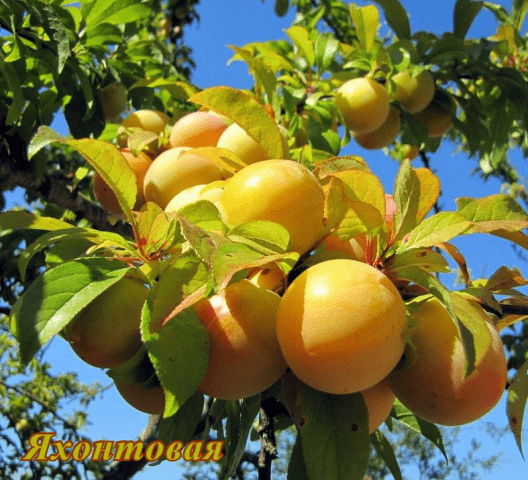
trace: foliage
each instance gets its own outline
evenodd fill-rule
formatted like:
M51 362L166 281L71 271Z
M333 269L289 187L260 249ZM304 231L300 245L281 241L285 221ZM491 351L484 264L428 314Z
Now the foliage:
M406 12L397 0L377 1L391 30L383 39L378 35L380 9L335 1L291 1L299 13L285 40L234 47L233 61L245 61L254 78L254 88L246 93L226 86L200 90L189 82L190 52L181 40L181 28L195 19L195 2L81 1L79 6L52 0L37 2L21 0L0 5L0 25L3 30L0 71L1 153L0 176L3 191L22 185L33 204L33 212L15 211L0 213L1 266L8 274L0 285L11 332L19 343L22 367L10 357L2 385L7 394L27 392L17 414L17 401L1 412L13 434L2 437L18 456L25 440L21 421L42 429L58 420L67 438L73 425L58 415L60 397L80 395L84 405L99 390L80 386L72 375L47 380L41 353L53 336L66 334L78 312L124 276L134 276L150 288L150 295L142 310L141 332L144 345L133 358L108 372L114 381L136 382L147 390L162 385L166 404L158 438L166 443L182 438L225 438L225 456L219 466L221 479L236 474L245 457L246 440L258 415L262 461L256 462L260 473L269 477L275 450L274 421L290 425L279 382L255 396L238 400L203 398L198 389L207 368L210 340L193 305L274 262L286 276L280 294L309 266L330 260L326 240L332 235L344 243L364 236L364 260L384 273L401 293L412 326L414 302L434 295L450 314L464 346L465 377L474 371L492 342L485 322L492 321L511 351L509 367L519 371L509 391L508 420L520 446L526 394L526 349L521 323L528 315L527 300L519 289L528 283L518 270L501 267L489 278L471 278L464 256L450 243L457 237L482 233L495 236L528 250L528 216L518 200L527 202L525 185L507 157L512 148L528 153L526 136L528 80L525 67L527 39L520 34L526 8L514 0L511 13L493 3L457 0L452 31L439 36L424 32L412 32ZM169 146L170 126L187 112L200 108L211 110L237 124L273 159L292 158L314 174L324 195L324 218L309 251L294 251L288 227L265 217L232 226L217 203L197 201L172 214L150 201L134 211L137 189L133 172L119 151L120 143L156 156ZM507 183L509 191L483 198L460 198L455 211L437 212L441 181L428 169L416 167L402 155L404 145L417 145L424 161L447 136L430 136L426 125L394 100L402 121L399 135L385 152L400 164L392 193L397 210L388 223L385 190L361 157L339 157L342 147L354 140L345 127L346 115L335 101L336 90L349 80L366 76L382 84L392 99L395 75L408 69L414 76L426 69L434 74L436 93L432 102L446 113L451 126L447 137L470 157L483 177L495 176ZM383 436L368 436L365 404L358 393L339 396L302 386L297 401L305 408L288 469L289 478L364 478L373 444L394 477L399 479L398 453ZM126 90L126 109L154 109L167 113L170 122L160 134L122 126L120 112L105 118L102 90L118 83ZM426 438L446 455L440 429L396 402L387 422ZM226 181L247 165L236 155L209 145L194 152L216 165ZM89 184L96 172L115 194L124 214L110 217L96 204ZM483 8L497 17L498 31L484 40L466 38L471 23ZM28 370L45 386L42 399L30 390L31 382L10 384L8 378ZM63 110L72 136L62 137L48 127L59 108ZM453 292L441 280L452 264L459 270L464 285ZM276 0L276 14L285 15L291 2ZM12 356L13 340L5 333L5 351ZM36 402L41 408L29 422L27 412ZM83 422L78 415L75 432Z

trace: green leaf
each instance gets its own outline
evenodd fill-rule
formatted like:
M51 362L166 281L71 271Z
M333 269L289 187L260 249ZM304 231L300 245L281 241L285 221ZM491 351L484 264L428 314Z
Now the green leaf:
M359 7L352 2L349 7L350 11L350 15L356 27L356 31L360 45L363 47L366 52L369 52L372 48L374 44L379 24L379 12L376 6L372 5L368 5L364 7Z
M303 57L307 62L310 68L314 66L315 60L314 44L311 39L309 33L307 29L299 25L295 25L284 31L293 42Z
M46 230L50 231L55 230L60 230L75 227L65 222L55 218L47 217L28 212L20 211L8 211L6 212L0 212L0 231L14 229L27 229Z
M152 295L148 300L143 310L142 329L142 335L152 363L165 392L165 406L164 417L169 417L175 414L184 403L193 395L206 372L209 358L209 335L194 310L189 308L181 312L164 325L159 331L152 333L149 328L153 307Z
M476 300L464 296L456 292L452 292L451 296L457 317L457 326L460 333L466 360L466 369L465 373L466 377L470 375L489 349L492 339L487 323L490 320L487 314Z
M68 145L80 153L103 179L114 192L125 215L130 222L134 222L132 208L136 202L137 188L136 177L125 158L114 145L104 141L89 139L70 140L59 135L50 128L42 126L31 140L28 150L29 159L48 144L59 142Z
M46 271L35 280L13 306L11 314L10 323L13 334L20 343L20 353L22 362L27 365L38 349L70 323L79 312L83 308L110 287L124 277L131 269L122 263L98 258L88 258L66 263Z
M403 240L398 250L400 252L411 249L425 247L431 247L448 241L467 232L473 225L461 215L455 212L440 212L426 219L410 232L409 237Z
M403 480L402 474L393 448L390 443L380 430L376 430L373 434L370 435L371 442L378 455L384 462L395 480Z
M243 399L227 402L226 406L228 411L228 423L227 427L229 433L226 447L227 467L223 476L223 480L227 480L234 475L246 450L247 441L255 419L259 411L261 402L261 394ZM235 408L231 408L235 402ZM236 414L239 418L233 418Z
M397 271L400 268L408 267L412 265L417 266L429 272L439 272L446 273L450 272L449 264L445 258L439 253L429 248L418 248L416 249L410 249L395 256L394 260L390 265L391 270Z
M227 227L223 222L218 209L214 204L207 200L200 200L198 201L183 207L178 211L178 216L184 217L185 219L208 232L217 231L224 233L227 231Z
M276 0L275 3L275 12L278 17L283 17L286 15L289 8L289 0Z
M424 288L441 302L449 312L454 321L456 321L456 315L451 295L451 293L435 276L419 266L410 265L405 267L399 268L397 271L398 278L405 279L410 281Z
M519 369L512 380L508 392L507 414L510 428L514 435L517 445L521 454L524 458L522 447L522 429L525 409L528 398L528 361L526 361Z
M396 178L394 192L394 198L396 205L396 212L394 218L394 229L397 239L403 238L406 234L414 229L418 223L418 206L420 202L421 188L420 179L408 160L404 160L401 165Z
M163 271L157 283L153 289L152 302L150 313L150 329L156 332L163 324L171 319L171 314L178 305L206 284L209 278L207 266L201 261L193 251L189 251L183 254L167 267Z
M198 93L189 98L189 101L205 106L229 118L236 123L247 132L250 136L262 146L267 153L269 158L276 159L285 158L286 154L284 148L282 136L277 124L262 105L252 96L239 90L228 87L221 86L209 88Z
M460 39L464 39L474 19L481 9L483 5L483 1L463 0L457 0L454 10L453 23L454 23L453 30L454 35Z
M228 232L228 236L232 241L245 243L254 249L264 248L263 253L273 254L278 253L284 253L289 250L290 242L290 237L289 233L283 226L273 222L262 220L258 220L238 225Z
M25 104L25 99L22 87L22 82L15 68L0 55L0 71L6 80L9 90L12 94L12 102L8 109L5 121L6 126L14 125L21 115Z
M196 392L183 403L175 414L168 418L163 418L160 423L158 436L157 438L167 445L174 440L179 440L186 444L192 439L202 415L204 400L203 394Z
M168 243L173 244L176 240L184 240L175 228L176 221L172 222L160 207L156 204L152 202L147 202L139 212L135 213L138 236L144 251L149 252L154 252L160 248L168 246Z
M113 244L124 248L135 253L130 247L124 238L117 234L110 232L104 232L92 229L80 228L69 228L62 230L54 230L43 235L25 249L21 254L19 260L19 271L23 280L25 277L26 269L29 262L33 256L48 246L65 239L89 240L95 244L106 242L110 242Z
M331 65L335 60L335 56L339 48L339 42L332 34L325 32L318 36L314 44L315 54L315 62L320 74L328 70Z
M261 85L266 93L268 103L272 103L276 95L277 79L275 73L272 68L265 64L261 59L253 57L252 53L247 50L239 48L235 46L228 46L231 48L248 64L250 71L253 75L257 85Z
M344 217L335 232L342 241L348 240L360 234L369 232L374 233L383 224L383 218L378 209L369 203L357 201L352 201L346 197L345 201L348 208Z
M512 11L512 16L513 16L516 29L520 31L524 21L526 14L528 10L528 0L513 0Z
M298 253L291 253L271 255L267 255L260 252L243 243L228 243L220 246L212 254L210 263L213 282L216 291L221 291L226 287L237 273L251 268L265 265L272 262L276 262L291 259L294 263L298 258Z
M304 460L302 448L302 440L301 435L297 434L295 443L293 447L288 466L287 476L287 480L310 480L310 479L306 470L306 466Z
M369 462L370 446L368 430L368 412L362 395L357 393L348 395L332 395L315 390L305 385L302 385L298 401L302 408L303 414L300 431L304 459L309 478L314 479L337 480L362 480Z
M150 14L150 8L144 3L139 0L113 0L111 3L106 0L96 0L85 20L87 29L91 29L100 23L118 24L124 24L147 18Z
M374 0L384 11L386 21L395 33L399 40L411 40L411 32L408 15L405 9L398 0Z
M449 461L442 438L441 432L437 426L416 416L396 399L391 416L402 425L423 436L434 444L442 453L447 462Z

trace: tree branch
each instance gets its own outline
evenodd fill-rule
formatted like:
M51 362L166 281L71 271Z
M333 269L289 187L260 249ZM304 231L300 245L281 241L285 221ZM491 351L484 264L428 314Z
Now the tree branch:
M128 225L124 225L119 222L113 225L108 221L108 213L102 208L75 192L71 192L67 187L52 177L46 174L42 175L41 179L36 182L32 172L19 170L13 163L8 160L2 159L0 166L0 183L8 189L18 186L24 188L26 192L44 200L74 212L80 218L86 218L97 230L110 231L115 232L125 236L131 236L131 231Z
M108 472L104 474L101 480L126 480L132 478L137 473L144 468L148 461L144 457L137 461L122 461L114 462ZM138 438L143 442L145 446L157 438L157 433L161 419L161 415L150 415L147 425Z
M272 411L273 405L267 400L262 401L259 413L259 419L260 417L258 432L260 436L260 451L258 457L258 480L271 480L271 472L272 460L277 458L277 450L273 422L274 415Z

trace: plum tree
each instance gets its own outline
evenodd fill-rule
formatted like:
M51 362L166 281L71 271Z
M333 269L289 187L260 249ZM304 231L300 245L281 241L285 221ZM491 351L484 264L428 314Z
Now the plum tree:
M66 330L65 335L75 353L87 363L93 366L103 368L110 368L115 367L132 357L142 344L140 331L141 311L149 291L142 283L135 279L125 277L105 291L81 311Z
M432 74L426 70L421 71L418 75L412 76L410 70L403 70L390 78L395 85L395 89L391 98L396 100L411 113L416 113L422 110L429 105L433 98L435 91L435 83Z
M163 414L165 403L165 398L163 389L161 385L159 385L153 388L147 388L138 383L130 383L115 381L114 383L118 392L125 401L134 408L142 412L154 415L159 415Z
M273 159L259 162L245 167L228 180L220 198L220 206L228 224L237 225L254 220L269 220L280 224L289 231L293 251L304 253L314 244L319 237L323 227L324 205L324 192L317 178L304 166L291 160Z
M370 434L377 430L390 414L395 398L388 381L385 379L367 389L359 392L363 396L368 412L369 422L368 424ZM303 415L303 407L300 403L298 398L303 382L289 369L281 378L282 399L292 419L297 426L301 426L301 419Z
M145 176L143 187L146 200L154 202L164 209L177 194L190 187L201 184L206 184L222 179L220 168L214 161L199 155L193 154L191 147L176 147L165 151L156 157Z
M125 158L130 167L133 171L136 177L137 193L134 209L139 209L145 202L145 197L143 191L143 183L148 169L152 163L152 159L144 152L139 152L136 156L129 150L125 149L120 152ZM93 191L95 196L101 205L107 210L116 214L122 214L123 212L114 192L96 171L93 178Z
M350 131L357 133L368 133L373 131L380 127L387 118L390 106L389 99L387 92L383 86L373 79L368 77L361 77L349 80L342 85L337 91L335 97L335 105L342 114L345 124Z
M383 124L373 131L366 133L353 133L354 140L361 146L366 149L372 150L379 149L386 147L395 139L399 132L401 126L400 113L398 109L392 106L391 106L387 117Z
M466 424L478 419L491 410L501 398L507 382L507 364L502 342L493 325L487 324L492 337L492 343L471 374L465 378L465 353L456 325L444 306L436 299L430 299L421 304L414 315L417 321L411 335L412 353L405 358L389 377L391 387L399 400L414 413L425 420L449 426Z
M294 373L304 382L314 388L325 392L338 394L351 393L367 389L384 379L399 361L405 346L403 335L406 325L404 303L396 288L383 273L369 265L354 260L336 259L317 264L307 269L291 283L282 298L277 311L277 336L287 363Z
M194 308L210 336L210 351L208 369L198 388L202 393L217 398L230 400L248 397L257 394L278 381L287 368L276 337L275 314L281 298L275 293L257 286L246 279L229 285L221 294L199 301Z
M210 111L196 111L188 114L180 118L172 127L169 138L169 142L172 147L178 147L185 146L195 148L209 146L216 146L221 135L228 126L228 120Z
M269 158L268 154L260 144L255 140L243 129L238 124L233 123L224 130L217 142L217 147L229 150L237 155L246 166Z

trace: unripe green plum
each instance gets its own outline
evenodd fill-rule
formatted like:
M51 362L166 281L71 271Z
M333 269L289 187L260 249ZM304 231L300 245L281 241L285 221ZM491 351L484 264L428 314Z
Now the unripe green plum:
M98 296L87 306L79 312L65 335L76 354L87 363L95 367L106 368L116 367L133 356L142 344L140 331L141 313L143 305L150 291L138 280L125 277Z
M417 321L416 326L411 335L413 354L402 361L389 377L390 385L396 396L403 404L419 417L431 422L449 426L466 424L478 419L490 411L499 401L505 389L507 378L507 363L502 342L499 335L492 325L486 324L492 336L492 343L471 374L465 379L465 353L456 325L447 311L437 299L430 299L420 305L414 316Z
M392 80L395 84L396 88L392 97L411 113L416 113L424 109L432 101L435 90L435 84L433 76L429 71L425 70L412 78L409 70L405 70L393 76Z
M350 80L344 83L337 91L335 98L335 105L341 113L344 118L345 124L350 131L357 133L368 133L373 131L380 127L385 121L389 113L390 102L387 92L383 86L371 78L365 77Z
M388 116L384 123L374 131L367 133L354 133L353 136L356 142L364 148L372 150L379 149L386 147L395 139L399 132L401 127L400 112L396 108L391 106L389 110Z
M218 140L217 147L229 150L237 155L246 166L269 158L267 153L261 145L257 142L243 129L238 124L234 123L227 127Z
M188 147L177 147L165 151L155 158L145 177L143 187L146 200L156 203L160 208L165 209L169 202L179 193L195 185L206 184L222 179L220 169L214 161L192 153L192 149Z
M118 120L120 115L125 109L127 106L127 91L123 84L119 82L115 82L108 85L98 91L98 94L102 109L104 118L106 122L112 122Z
M188 114L180 118L172 127L169 139L171 147L179 147L184 146L196 148L216 145L222 133L228 127L228 123L226 119L212 112L197 111Z
M403 335L406 327L406 314L404 302L394 284L379 270L367 264L355 260L338 259L321 262L309 268L299 275L289 286L281 299L277 313L277 336L286 362L298 378L311 387L328 393L339 394L353 393L364 390L383 380L397 364L401 357L405 346Z
M219 202L225 221L234 226L255 220L267 220L280 224L289 232L293 251L303 254L317 241L323 228L324 206L325 199L323 190L317 178L304 166L291 160L272 159L252 164L239 171L227 181Z
M275 330L275 314L281 297L274 293L258 287L246 279L229 285L223 292L208 299L201 300L193 306L210 337L210 349L208 369L198 388L200 392L212 397L228 400L239 399L255 395L269 387L279 380L287 368L278 343Z
M140 152L136 155L132 154L129 150L121 150L121 153L125 158L130 167L133 171L136 177L137 192L135 204L133 208L137 210L145 203L145 199L143 191L143 184L146 173L152 163L152 159L144 152ZM116 196L112 189L108 185L98 173L95 173L93 180L93 191L95 196L101 205L107 210L118 215L123 213Z

